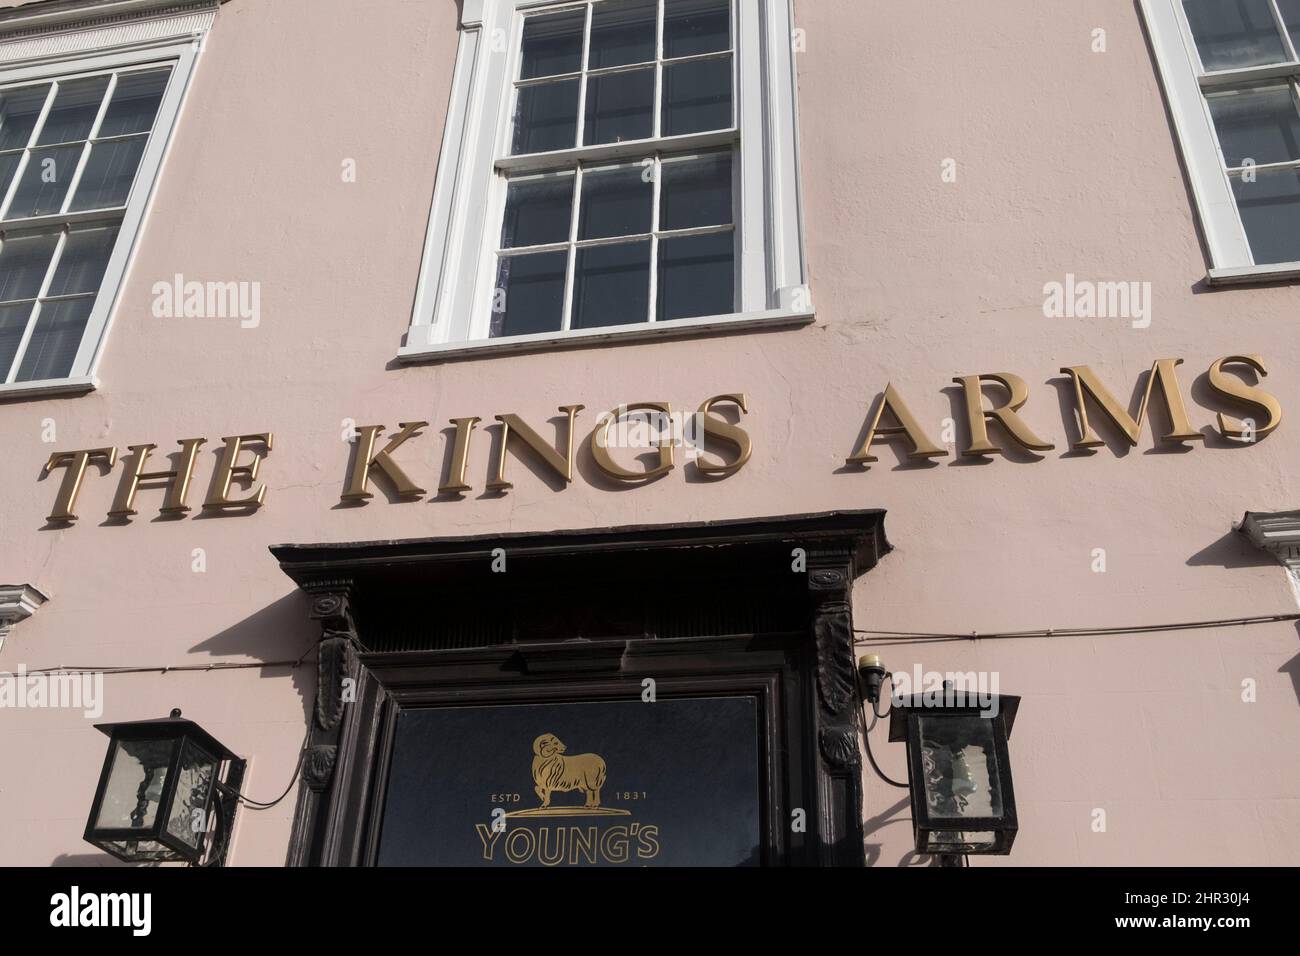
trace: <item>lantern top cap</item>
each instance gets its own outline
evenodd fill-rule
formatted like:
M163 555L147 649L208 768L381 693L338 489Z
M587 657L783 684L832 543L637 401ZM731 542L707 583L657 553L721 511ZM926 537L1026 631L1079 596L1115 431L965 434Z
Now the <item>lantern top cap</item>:
M961 703L953 703L953 691L943 692L937 691L933 694L920 694L905 698L895 698L891 703L888 741L893 742L907 741L907 718L911 713L928 714L935 716L984 716L990 719L1000 719L1004 723L1006 738L1010 737L1021 697L1011 695L981 695L973 693L964 696L959 692L955 694L955 700Z
M198 724L193 721L178 716L161 718L100 724L93 725L96 729L109 736L120 739L146 739L150 738L173 739L184 737L191 739L206 752L219 760L237 759L237 755L228 749Z

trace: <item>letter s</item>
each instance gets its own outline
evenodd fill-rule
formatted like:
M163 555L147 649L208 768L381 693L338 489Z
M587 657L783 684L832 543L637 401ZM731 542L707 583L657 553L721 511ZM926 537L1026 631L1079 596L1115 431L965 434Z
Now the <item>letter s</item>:
M730 445L736 449L737 457L729 464L711 464L701 455L696 464L699 472L707 476L720 477L735 473L747 463L752 453L752 441L744 430L710 413L715 404L727 402L735 404L744 415L748 413L745 393L719 395L707 399L699 408L705 439L712 438Z
M1264 420L1253 428L1255 437L1263 437L1278 427L1282 418L1282 411L1278 400L1258 387L1248 385L1236 377L1225 373L1222 367L1227 364L1243 364L1252 367L1261 378L1267 375L1262 359L1254 354L1225 356L1212 364L1208 372L1209 384L1212 390L1223 397L1259 411ZM1225 437L1240 439L1247 432L1241 423L1219 412L1217 417L1221 434Z

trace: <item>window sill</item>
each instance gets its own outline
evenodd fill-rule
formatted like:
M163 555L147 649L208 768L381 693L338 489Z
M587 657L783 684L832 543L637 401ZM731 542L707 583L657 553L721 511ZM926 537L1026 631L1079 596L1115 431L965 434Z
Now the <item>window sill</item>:
M1222 286L1300 281L1300 261L1282 263L1226 268L1213 268L1208 271L1207 280L1211 286Z
M92 376L79 376L67 378L7 383L0 383L0 401L18 398L51 396L65 394L90 392L98 387L97 381Z
M652 340L793 327L811 324L816 318L811 310L774 309L766 311L675 320L659 323L640 323L592 329L505 337L492 339L420 345L403 345L396 358L401 363L479 358L505 353L532 352L597 345L631 343Z

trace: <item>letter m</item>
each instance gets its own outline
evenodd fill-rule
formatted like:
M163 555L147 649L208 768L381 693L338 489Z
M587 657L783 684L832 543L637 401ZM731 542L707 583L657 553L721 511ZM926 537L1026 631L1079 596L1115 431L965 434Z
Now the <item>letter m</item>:
M1099 447L1105 443L1092 428L1089 420L1087 398L1091 398L1133 446L1137 445L1154 387L1159 387L1171 427L1169 432L1158 438L1161 442L1181 443L1205 438L1201 433L1193 429L1189 421L1175 371L1183 359L1159 359L1152 366L1136 417L1131 416L1088 366L1065 367L1060 371L1071 376L1075 389L1076 406L1081 437L1071 445L1074 450Z

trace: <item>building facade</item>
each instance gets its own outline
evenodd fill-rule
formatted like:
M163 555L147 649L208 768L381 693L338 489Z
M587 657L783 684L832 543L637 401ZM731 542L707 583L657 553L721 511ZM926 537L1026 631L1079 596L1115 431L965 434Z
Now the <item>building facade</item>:
M115 865L83 838L108 742L93 725L166 717L176 707L246 762L237 790L251 799L221 836L226 864L814 863L923 866L912 824L907 782L907 749L862 708L856 658L878 655L889 695L923 694L946 680L1019 700L1008 746L1019 831L1010 855L981 856L974 865L1280 865L1300 860L1300 519L1291 410L1300 406L1299 4L1283 0L887 5L838 0L8 0L0 14L0 644L0 864Z

